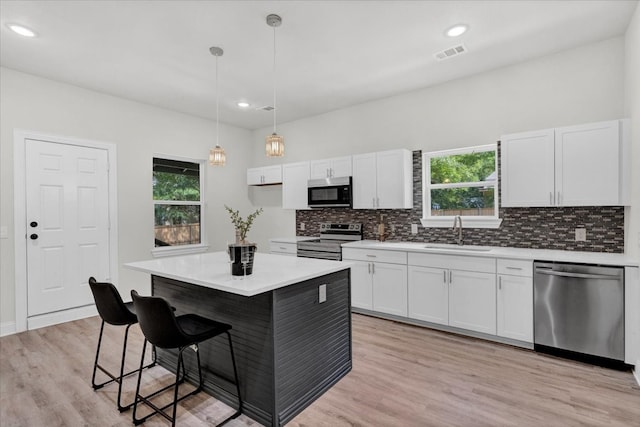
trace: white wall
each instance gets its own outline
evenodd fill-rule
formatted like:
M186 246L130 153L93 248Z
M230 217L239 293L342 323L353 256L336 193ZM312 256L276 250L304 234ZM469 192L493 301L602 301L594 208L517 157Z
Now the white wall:
M625 251L633 255L640 261L640 6L637 6L631 22L627 30L625 38L625 116L631 118L632 144L632 206L624 212L628 226L629 234Z
M283 163L396 148L420 149L428 151L492 143L499 139L501 134L624 117L624 39L619 37L472 76L422 90L359 105L318 116L278 125L278 133L284 136L286 148L284 160L267 159L264 155L264 136L272 132L269 127L254 132L254 164L259 165L279 162ZM259 244L276 235L290 236L295 234L295 216L293 212L268 206L264 215L268 221L256 223L252 236ZM265 192L259 201L253 196L254 201L270 206L277 205Z
M0 225L7 226L9 239L0 239L0 322L5 325L15 320L14 256L13 225L13 208L13 130L17 128L49 134L114 143L118 153L119 257L118 264L150 258L153 245L152 170L152 157L155 152L197 158L208 158L208 149L215 145L215 122L193 117L52 81L0 67L0 158L1 180ZM253 146L250 131L220 124L220 141L227 153L227 166L223 168L207 167L207 199L209 203L206 218L209 242L214 250L222 250L226 241L234 239L234 232L223 205L228 204L243 209L250 209L246 186L246 170ZM150 287L146 275L119 268L119 288L127 296L132 287L146 293Z

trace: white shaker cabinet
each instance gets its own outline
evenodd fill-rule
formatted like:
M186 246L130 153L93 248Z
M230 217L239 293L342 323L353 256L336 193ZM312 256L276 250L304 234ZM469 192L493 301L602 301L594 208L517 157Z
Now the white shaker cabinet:
M573 206L607 206L628 204L630 179L628 127L624 119L501 136L502 207Z
M353 173L353 209L408 209L413 207L413 171L412 154L409 150L400 149L359 155L354 155L352 159Z
M497 300L497 336L533 343L533 268L532 261L522 260L498 259L497 264L498 281Z
M282 255L297 256L297 244L295 243L275 241L276 240L270 240L270 253Z
M310 161L310 179L315 179L352 176L352 156L345 156L347 157L342 157Z
M261 185L278 184L282 183L282 169L281 165L275 165L273 166L267 166L263 167L251 168L247 169L247 184L250 185L257 186Z
M474 257L419 253L408 253L409 272L408 289L409 317L426 321L489 334L496 335L496 274L495 259Z
M307 182L310 178L310 166L308 161L302 162L282 164L282 209L308 209Z
M407 252L375 250L343 248L342 259L351 261L355 264L351 269L352 307L376 311L382 313L406 317L407 313Z

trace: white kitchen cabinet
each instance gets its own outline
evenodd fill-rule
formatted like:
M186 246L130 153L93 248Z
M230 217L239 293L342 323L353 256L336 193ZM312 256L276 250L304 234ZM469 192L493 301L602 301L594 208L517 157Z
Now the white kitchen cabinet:
M282 169L281 165L275 165L269 166L255 168L251 168L247 169L247 184L255 186L263 185L278 184L282 183Z
M533 343L533 266L531 261L521 260L497 259L498 281L497 300L497 336Z
M347 157L342 157L310 161L310 179L315 179L352 176L352 156L345 156Z
M270 253L282 255L297 256L297 244L292 242L281 242L273 240L270 240Z
M496 335L496 268L495 259L491 258L419 253L408 253L409 275L408 285L409 317L430 322Z
M628 203L629 195L629 157L628 127L623 120L610 121L501 136L502 207L571 206L599 206L624 205Z
M408 150L400 149L381 152L356 155L352 157L353 174L353 209L408 209L413 207L413 172L412 153Z
M408 317L433 323L448 325L449 319L448 320L449 293L447 277L448 270L440 268L413 266L408 266Z
M309 161L285 164L282 165L282 209L308 209L307 188L307 182L310 178L310 170Z
M407 252L343 248L342 260L355 262L351 270L352 306L358 308L362 308L388 314L407 317Z

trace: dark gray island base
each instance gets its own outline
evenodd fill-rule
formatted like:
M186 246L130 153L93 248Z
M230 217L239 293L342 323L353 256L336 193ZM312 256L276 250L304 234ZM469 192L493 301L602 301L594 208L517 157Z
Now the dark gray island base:
M349 268L249 297L158 276L152 274L152 293L167 298L176 308L176 314L194 313L230 324L244 406L244 414L267 426L285 425L350 371L352 363ZM233 407L237 407L235 387L223 378L234 378L226 339L219 337L199 345L206 392ZM177 351L158 350L159 363L172 371L175 367ZM188 371L188 381L197 383L197 370L191 354L185 354L185 361ZM319 303L320 285L326 285L326 302Z

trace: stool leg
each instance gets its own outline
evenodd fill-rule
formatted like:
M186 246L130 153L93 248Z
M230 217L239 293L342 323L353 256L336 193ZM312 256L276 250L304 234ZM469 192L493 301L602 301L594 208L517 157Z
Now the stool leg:
M146 350L147 342L146 337L144 341L143 347L140 365L140 368L138 372L138 377L133 405L133 410L132 417L134 425L138 425L144 422L144 418L140 420L136 418L137 405L140 400L140 391L141 379L144 363L144 359Z
M104 385L105 384L97 385L95 381L98 364L100 350L104 327L105 322L102 319L100 332L97 347L96 353L93 370L92 381L92 386L94 390L98 389Z
M237 393L238 399L238 410L233 414L229 417L217 425L217 427L223 426L225 424L229 421L236 418L241 415L243 406L239 384L238 374L237 373L237 369L233 347L230 333L227 330L226 332L229 344L230 352L231 357L234 371L234 376Z
M118 391L117 404L119 412L123 412L127 410L131 407L133 403L125 406L121 405L121 397L123 380L125 375L124 374L125 361L127 344L129 328L131 327L131 324L128 324L125 330L122 355L121 361L120 376L118 381Z

